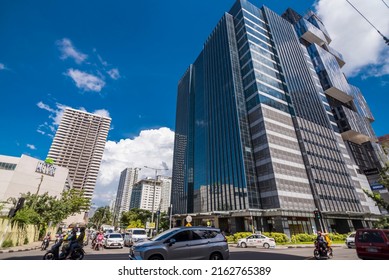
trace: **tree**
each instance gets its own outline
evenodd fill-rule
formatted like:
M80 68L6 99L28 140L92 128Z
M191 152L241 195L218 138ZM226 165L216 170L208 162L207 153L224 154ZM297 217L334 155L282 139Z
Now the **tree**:
M64 191L59 198L54 196L50 196L47 192L41 195L31 194L30 192L21 195L25 198L25 200L23 208L19 210L11 220L11 223L20 225L31 224L38 226L38 228L46 228L50 222L54 224L58 224L69 216L81 212L89 203L89 199L85 198L82 191L71 189L73 190ZM12 201L17 199L11 199Z
M112 222L113 216L110 210L110 208L109 206L105 206L103 207L99 207L91 218L90 221L97 229L101 229L99 228L104 224L111 224Z
M377 206L378 206L384 209L389 212L389 203L383 199L379 193L375 193L368 191L365 190L364 192L373 200L376 202ZM380 178L378 182L384 186L389 192L389 163L386 163L385 167L381 170L380 174Z
M151 219L151 213L150 211L137 208L134 208L126 212L123 212L121 216L120 222L122 226L127 227L131 224L137 223L139 226L138 220L141 222L139 227L145 227L147 221Z

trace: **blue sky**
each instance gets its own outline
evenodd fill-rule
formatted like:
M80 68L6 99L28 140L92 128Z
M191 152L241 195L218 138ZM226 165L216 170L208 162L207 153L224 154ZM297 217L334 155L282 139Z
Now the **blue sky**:
M14 156L25 154L44 160L48 152L64 106L105 114L113 119L94 199L97 204L105 204L114 196L120 171L127 167L142 167L146 165L160 168L164 161L171 170L174 133L177 83L190 63L194 61L201 50L204 42L220 18L234 4L233 0L200 0L86 1L52 1L0 0L0 132L0 154ZM270 1L251 1L258 6L265 5L280 14L290 6L300 13L315 6L333 38L332 46L344 54L347 63L344 69L351 83L360 87L376 119L373 126L378 136L389 133L387 122L389 115L389 52L381 37L344 1L335 0L305 1ZM389 33L389 9L379 0L370 1L354 0L354 4L388 37ZM153 176L153 170L142 169L143 176Z

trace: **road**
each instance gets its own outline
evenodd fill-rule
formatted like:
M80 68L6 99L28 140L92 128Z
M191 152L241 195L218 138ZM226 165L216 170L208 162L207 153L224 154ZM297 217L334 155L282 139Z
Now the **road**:
M313 248L278 248L274 249L254 248L239 248L231 246L230 249L230 259L233 260L313 260ZM92 251L89 245L84 248L86 252L84 260L128 260L128 248L118 249L105 249L101 251ZM45 252L38 250L34 250L32 251L5 253L0 254L0 260L41 260ZM354 249L349 249L344 246L334 248L334 260L359 260Z

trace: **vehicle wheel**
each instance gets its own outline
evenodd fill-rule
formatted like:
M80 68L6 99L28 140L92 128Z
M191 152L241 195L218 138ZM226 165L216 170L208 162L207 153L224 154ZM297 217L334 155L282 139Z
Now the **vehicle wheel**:
M314 255L315 259L319 260L320 258L320 254L319 250L315 249L313 253L314 253Z
M327 255L329 259L333 258L333 252L332 248L329 248L328 251Z
M242 242L240 246L243 248L247 248L247 244L244 242Z
M221 254L217 252L213 253L212 253L210 257L210 260L223 260L223 258Z
M264 243L263 246L265 249L269 249L270 247L271 246L267 243Z
M148 260L163 260L163 257L160 255L152 255L151 258L150 256Z
M48 252L43 256L43 260L54 260L54 254L52 252Z
M81 251L76 253L76 258L74 259L78 260L82 260L84 257L84 253Z

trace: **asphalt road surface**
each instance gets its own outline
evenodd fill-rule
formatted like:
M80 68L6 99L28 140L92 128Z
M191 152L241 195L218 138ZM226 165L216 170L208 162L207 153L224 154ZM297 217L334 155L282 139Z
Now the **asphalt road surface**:
M239 248L230 246L230 260L313 260L313 248L277 248L273 249L255 248ZM89 245L83 248L86 251L85 260L128 260L128 255L129 249L125 247L121 249L105 249L101 251L93 251ZM30 251L7 253L0 253L0 260L42 260L45 251L35 250ZM349 249L344 246L334 248L334 256L333 260L358 260L355 249Z

